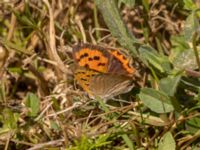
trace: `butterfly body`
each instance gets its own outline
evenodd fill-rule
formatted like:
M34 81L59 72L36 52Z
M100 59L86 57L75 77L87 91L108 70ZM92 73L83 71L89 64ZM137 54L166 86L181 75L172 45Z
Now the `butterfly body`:
M118 51L113 49L96 46L88 44L79 44L73 47L73 57L75 61L75 67L76 65L75 74L75 79L82 88L88 93L91 98L95 98L95 96L98 96L104 99L108 99L120 94L123 93L127 92L131 90L133 86L132 81L132 77L135 71L135 70L130 64L130 60L124 55Z

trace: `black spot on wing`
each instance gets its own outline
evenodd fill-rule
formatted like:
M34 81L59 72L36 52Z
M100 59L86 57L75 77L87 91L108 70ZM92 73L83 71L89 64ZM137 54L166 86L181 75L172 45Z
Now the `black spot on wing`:
M80 58L81 59L85 57L88 57L88 53L85 53L81 55Z
M86 81L88 80L84 78L82 78L79 80Z
M107 64L103 63L98 63L98 66L105 66Z
M89 65L87 64L83 65L87 68L89 68Z
M94 56L93 59L96 60L100 60L100 57L98 56Z
M121 53L117 51L117 55L121 55Z
M93 58L89 57L88 60L89 61L93 61Z

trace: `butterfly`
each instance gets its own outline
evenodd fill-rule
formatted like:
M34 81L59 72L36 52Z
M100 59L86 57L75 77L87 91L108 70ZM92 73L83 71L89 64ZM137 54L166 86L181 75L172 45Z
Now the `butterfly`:
M134 68L131 64L131 59L126 56L121 52L115 49L103 47L95 45L81 43L74 46L73 49L73 57L75 65L74 72L74 77L76 82L81 86L83 90L87 92L90 98L94 98L98 96L103 99L108 99L112 98L117 95L130 91L134 87L133 80L133 76L136 70Z

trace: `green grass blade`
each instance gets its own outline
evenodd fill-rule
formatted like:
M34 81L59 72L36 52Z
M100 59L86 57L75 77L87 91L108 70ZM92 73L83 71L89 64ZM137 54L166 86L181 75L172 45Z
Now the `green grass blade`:
M125 25L121 17L117 7L116 2L115 0L95 0L97 6L101 12L103 16L104 20L105 21L113 36L117 38L120 44L125 48L126 48L132 52L135 57L137 54L136 48L135 48L134 44L138 42L134 36L130 33L128 29Z

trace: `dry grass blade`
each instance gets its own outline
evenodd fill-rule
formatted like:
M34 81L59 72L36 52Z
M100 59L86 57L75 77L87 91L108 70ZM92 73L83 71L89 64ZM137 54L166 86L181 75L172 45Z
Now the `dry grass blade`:
M65 71L66 69L58 54L56 50L57 50L56 46L55 35L54 20L54 16L53 11L48 1L49 0L43 0L43 1L46 5L49 11L49 20L50 18L49 25L49 41L46 43L49 44L50 47L49 48L47 44L47 47L48 53L50 57L53 60L58 63L57 67L55 68L58 72L58 76L60 76L63 72L66 73ZM57 68L58 66L59 70Z
M14 149L27 150L50 149L84 150L123 149L173 149L199 149L200 130L200 95L199 46L200 36L199 31L200 27L199 20L199 2L190 0L179 1L157 0L144 1L126 0L57 0L53 1L47 0L26 0L22 1L4 0L0 2L0 138L0 149L9 150ZM125 78L129 84L121 84ZM99 97L106 98L107 94L109 100L105 101ZM92 99L87 95L92 91ZM76 49L76 45L85 45Z

